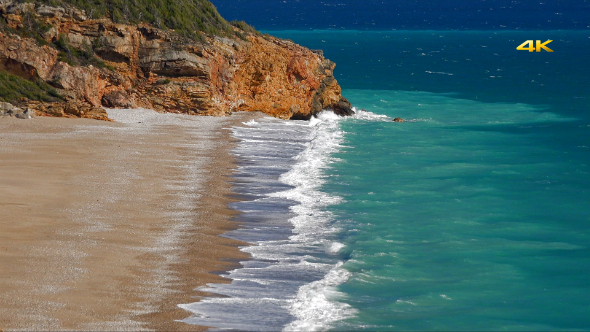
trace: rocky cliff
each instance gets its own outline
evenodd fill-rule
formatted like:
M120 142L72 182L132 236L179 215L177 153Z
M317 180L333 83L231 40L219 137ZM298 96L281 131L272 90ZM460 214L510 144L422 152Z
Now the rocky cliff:
M30 80L41 80L56 88L63 99L55 102L20 101L40 115L85 117L107 119L103 107L128 108L144 107L159 111L203 115L225 115L235 111L260 111L282 119L305 119L325 108L330 108L340 115L352 114L350 104L341 95L341 89L332 74L336 64L324 58L321 52L313 51L287 40L241 31L242 38L227 38L203 35L202 41L186 39L169 30L158 29L147 24L132 25L116 24L108 19L89 19L84 11L69 7L52 7L39 4L0 2L0 13L7 28L0 31L0 69ZM18 35L18 31L31 26L32 22L41 28L41 38L28 38ZM74 57L89 60L76 63L68 60Z

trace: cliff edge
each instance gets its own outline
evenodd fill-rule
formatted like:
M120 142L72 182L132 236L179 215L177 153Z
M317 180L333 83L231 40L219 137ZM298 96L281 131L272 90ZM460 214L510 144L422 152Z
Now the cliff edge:
M149 108L157 111L203 115L226 115L236 111L259 111L283 119L307 119L323 109L330 108L340 115L352 115L351 105L341 94L341 89L333 75L335 64L324 57L321 51L313 51L289 41L234 27L237 37L225 37L202 33L199 38L186 38L170 29L160 29L146 23L132 24L118 24L108 18L90 19L85 11L68 6L53 7L37 3L20 3L0 0L0 14L3 21L0 33L0 70L27 80L46 83L55 89L57 97L49 101L20 98L16 103L32 110L38 115L69 116L108 119L103 107L122 108ZM29 30L36 33L22 33Z

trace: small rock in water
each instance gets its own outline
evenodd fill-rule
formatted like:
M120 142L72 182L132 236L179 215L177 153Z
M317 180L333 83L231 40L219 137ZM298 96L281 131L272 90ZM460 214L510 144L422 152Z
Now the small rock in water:
M394 119L393 122L406 122L401 118L398 117Z

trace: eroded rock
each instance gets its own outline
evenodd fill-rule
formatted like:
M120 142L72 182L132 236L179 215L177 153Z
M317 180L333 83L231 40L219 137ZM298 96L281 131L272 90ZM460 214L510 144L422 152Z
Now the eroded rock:
M34 117L34 113L31 109L27 108L26 109L22 109L13 105L10 103L4 102L0 102L0 116L8 116L15 117L21 119L30 119Z
M127 93L123 91L114 91L104 94L102 98L102 103L105 107L114 108L134 108L134 104L133 101Z
M246 40L206 36L207 43L186 41L173 33L142 24L138 26L116 24L106 19L88 20L84 12L73 8L39 5L34 11L38 18L51 26L42 38L51 41L63 34L71 48L89 49L108 66L73 66L58 60L58 51L50 46L39 46L34 39L15 36L0 32L0 69L28 79L41 79L58 89L67 102L51 103L37 103L32 109L43 115L106 118L106 113L99 107L141 107L170 112L204 115L225 115L235 111L261 111L275 117L286 119L307 119L324 109L332 109L335 113L343 116L352 114L351 104L341 95L341 89L333 74L335 63L323 57L323 52L310 50L287 40L250 34ZM26 8L15 9L8 13L10 6L0 6L0 15L17 23L21 12L35 9L28 3Z
M96 107L88 103L79 101L71 101L67 102L53 102L49 103L39 102L29 102L30 112L38 116L68 117L75 117L88 118L100 120L109 120L108 115L104 109L100 107Z

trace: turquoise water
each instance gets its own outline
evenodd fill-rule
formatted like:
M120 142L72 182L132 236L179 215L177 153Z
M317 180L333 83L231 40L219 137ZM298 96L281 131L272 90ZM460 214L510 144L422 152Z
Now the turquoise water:
M322 191L343 199L322 209L334 215L333 225L343 246L337 253L349 275L329 300L350 305L355 314L330 325L336 330L590 330L590 167L589 66L584 56L590 49L587 31L510 32L404 31L383 32L283 31L272 33L312 48L320 48L339 65L336 70L344 94L355 107L390 117L386 119L348 119L338 123L343 134L342 148L332 154L334 161L327 169ZM530 53L514 50L525 39L553 39L553 53ZM405 124L386 121L396 117L405 118Z
M242 200L230 204L240 228L224 235L249 243L240 249L252 258L241 262L241 267L223 274L231 283L206 285L201 291L219 295L180 305L194 314L183 322L223 329L261 331L369 330L373 331L540 330L590 330L590 62L586 61L590 48L590 33L581 30L523 31L432 31L335 31L329 30L295 31L267 31L324 53L337 64L335 74L346 96L358 111L353 117L341 118L326 110L309 121L285 121L268 117L230 128L237 144L233 152L237 160L232 189ZM529 53L515 48L529 40L554 40L548 45L554 52ZM406 119L404 123L392 122L395 117Z

